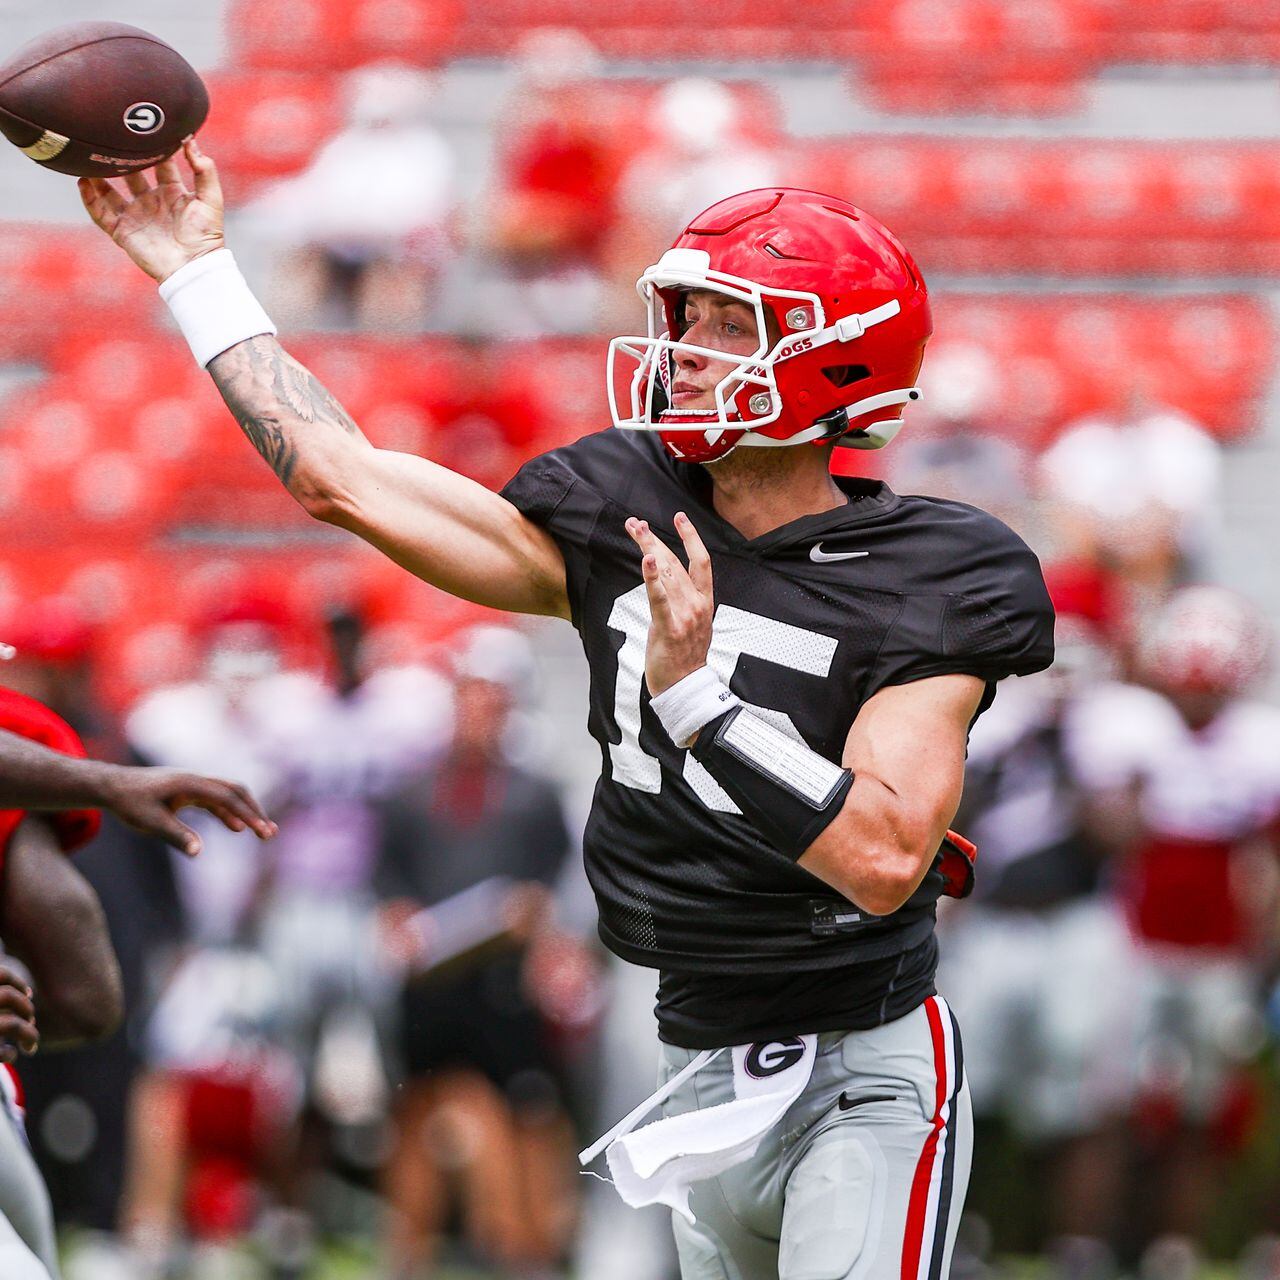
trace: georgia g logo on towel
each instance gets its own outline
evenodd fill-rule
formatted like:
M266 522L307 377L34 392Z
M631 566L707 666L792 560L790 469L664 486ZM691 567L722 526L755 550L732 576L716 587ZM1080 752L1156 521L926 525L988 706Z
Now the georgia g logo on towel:
M790 1038L785 1040L754 1043L749 1047L744 1060L744 1069L753 1079L763 1079L786 1070L798 1063L804 1054L804 1046L800 1038Z
M720 1174L754 1156L764 1135L786 1114L810 1080L816 1056L817 1034L731 1047L733 1099L699 1110L695 1093L670 1115L637 1128L646 1114L680 1090L686 1081L715 1061L724 1050L704 1050L579 1157L584 1166L604 1149L610 1174L622 1199L632 1207L664 1202L692 1223L695 1218L688 1205L692 1184Z

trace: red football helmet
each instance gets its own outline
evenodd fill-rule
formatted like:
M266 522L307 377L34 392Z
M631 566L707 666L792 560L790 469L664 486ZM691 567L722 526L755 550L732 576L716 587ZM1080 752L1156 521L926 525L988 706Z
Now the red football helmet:
M648 309L648 336L612 339L607 380L614 426L657 431L673 456L692 462L714 462L739 445L782 446L834 439L854 448L881 448L901 429L900 405L920 397L914 383L932 327L926 285L910 254L880 222L842 199L800 189L769 187L726 198L693 219L666 254L642 274L636 286ZM682 295L693 289L714 290L753 306L760 340L755 353L742 357L679 341ZM681 351L732 363L733 369L716 385L716 409L678 410L669 406L674 363ZM630 414L624 417L618 406L619 359L625 355L638 363L630 379Z
M1226 697L1242 695L1266 671L1270 646L1269 628L1262 614L1249 600L1226 588L1208 585L1179 588L1161 607L1141 645L1142 665L1150 681L1170 693L1208 694Z

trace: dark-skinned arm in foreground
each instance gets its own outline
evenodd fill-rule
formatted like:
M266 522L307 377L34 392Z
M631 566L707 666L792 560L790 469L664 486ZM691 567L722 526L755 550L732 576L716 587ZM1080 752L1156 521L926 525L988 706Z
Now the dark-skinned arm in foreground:
M0 901L0 931L8 951L26 965L32 977L39 1044L47 1048L64 1048L109 1036L119 1025L124 1011L121 975L98 894L62 850L54 827L42 818L30 816L21 822L8 843L5 857L3 897ZM29 1053L35 1048L28 1038L21 1046Z
M252 830L262 840L275 835L276 827L250 792L239 784L167 768L127 766L69 756L6 730L0 730L0 808L54 812L72 809L107 809L136 830L159 838L188 855L200 852L198 835L176 816L176 810L188 806L206 809L232 831Z

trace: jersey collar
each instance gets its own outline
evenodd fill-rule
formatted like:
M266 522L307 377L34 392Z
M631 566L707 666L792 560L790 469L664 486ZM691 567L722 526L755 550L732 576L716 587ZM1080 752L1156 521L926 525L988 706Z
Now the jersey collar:
M900 497L881 481L856 477L832 476L849 501L844 505L791 521L753 539L746 538L716 512L712 503L712 481L700 465L665 459L677 484L690 496L690 517L706 541L717 543L725 549L745 550L759 556L769 556L799 544L807 544L825 534L862 525L894 509L900 502Z

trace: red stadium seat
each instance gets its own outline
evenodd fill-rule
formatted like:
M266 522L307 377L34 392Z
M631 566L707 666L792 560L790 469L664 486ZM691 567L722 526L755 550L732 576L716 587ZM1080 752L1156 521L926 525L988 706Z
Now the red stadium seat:
M967 113L1049 114L1074 108L1079 103L1081 82L1091 69L1093 26L1091 9L1075 0L1028 0L1014 5L995 0L892 0L865 9L868 27L853 57L864 85L882 108L914 114Z
M1023 444L1043 445L1067 423L1085 414L1124 412L1135 389L1145 399L1187 413L1224 439L1245 434L1256 426L1275 350L1275 331L1267 309L1255 299L1241 296L1186 296L1174 298L1095 295L969 296L935 292L935 331L930 350L935 354L951 343L976 343L993 354L1003 382L997 396L1005 419L1014 425Z
M1118 276L1269 275L1280 273L1280 155L1267 143L1179 143L946 139L891 136L818 143L800 159L801 183L836 191L884 217L909 245L926 273L1092 275Z
M454 47L460 12L458 0L236 0L229 9L228 22L234 65L289 71L335 71L389 59L421 65L437 65Z
M526 32L555 25L581 31L607 56L645 60L666 56L678 31L681 57L717 60L809 57L852 61L881 105L915 114L950 110L1050 114L1077 103L1080 83L1107 62L1280 63L1280 2L1273 0L1244 4L1234 0L1002 0L890 0L876 5L840 0L809 7L799 21L794 11L758 0L705 0L692 24L683 0L652 0L646 5L605 5L592 0L515 0L498 7L453 0L234 0L228 22L235 65L289 71L340 70L387 57L432 66L453 55L508 55Z
M131 326L124 335L93 332L68 335L53 352L52 367L62 379L99 405L134 404L152 396L197 394L209 391L208 377L196 366L185 343L174 333L135 333Z
M509 54L525 32L542 27L567 27L583 32L599 50L613 57L652 59L668 56L677 38L681 57L722 61L736 59L760 60L763 50L770 57L830 57L847 55L855 46L865 6L854 0L831 0L811 8L800 22L793 11L759 0L707 0L697 8L697 21L689 22L689 8L679 0L654 0L644 5L599 4L589 0L514 0L500 7L468 5L457 39L457 49L462 53Z
M233 195L242 196L264 180L299 172L311 161L322 144L342 126L339 86L332 75L282 72L219 72L208 78L212 105L209 120L201 135L202 143L217 160Z
M0 223L0 359L40 360L69 331L86 330L117 331L123 327L141 333L151 328L163 312L153 284L103 233L90 226L67 227L20 223Z
M1146 0L1140 5L1121 0L1093 0L1098 20L1098 55L1106 61L1120 62L1205 64L1215 62L1280 63L1280 5L1274 0L1257 0L1246 5L1229 0Z

